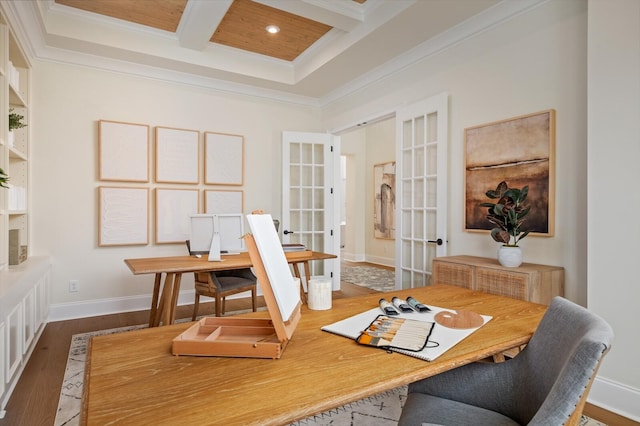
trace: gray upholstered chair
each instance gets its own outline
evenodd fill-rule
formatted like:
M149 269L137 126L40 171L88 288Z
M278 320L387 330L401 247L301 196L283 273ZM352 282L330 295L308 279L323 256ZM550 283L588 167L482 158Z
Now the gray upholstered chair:
M608 351L613 339L613 330L604 320L582 307L560 297L555 297L529 343L522 352L512 359L499 363L474 363L410 384L407 397L399 422L400 426L425 425L553 425L578 424L592 382L603 357Z
M194 277L195 295L194 308L192 320L196 319L199 307L200 296L205 296L214 298L215 304L215 316L222 316L225 312L225 306L226 296L240 293L250 291L252 300L252 309L255 313L257 306L257 278L248 267L243 269L212 272L195 272ZM190 254L191 254L189 239L186 244Z

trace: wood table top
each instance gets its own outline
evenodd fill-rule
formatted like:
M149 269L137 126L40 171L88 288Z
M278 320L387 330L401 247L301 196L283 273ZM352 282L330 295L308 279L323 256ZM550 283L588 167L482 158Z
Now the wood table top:
M276 360L267 359L171 356L172 340L190 326L192 322L110 335L93 337L88 350L83 402L82 423L92 425L190 424L195 425L221 424L228 425L276 425L285 424L496 354L528 342L544 313L546 306L446 285L435 286L334 300L332 310L312 311L303 306L302 317L282 357ZM413 296L423 303L450 309L464 309L494 317L489 322L434 361L429 362L401 354L360 345L349 339L321 331L321 327L375 307L382 296L390 300L392 295L403 297ZM244 314L250 317L267 317L269 312Z
M126 264L135 275L141 274L160 273L182 273L202 271L214 271L239 269L253 266L247 251L236 254L225 254L221 255L221 261L208 261L206 256L199 258L187 255L181 256L125 259ZM332 259L337 257L336 255L308 250L297 252L286 252L285 255L289 263L296 263L317 260Z

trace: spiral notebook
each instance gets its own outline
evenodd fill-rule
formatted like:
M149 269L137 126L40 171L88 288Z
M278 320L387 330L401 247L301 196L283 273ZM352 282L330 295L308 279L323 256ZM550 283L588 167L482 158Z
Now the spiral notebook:
M441 308L430 305L431 312L423 312L401 313L394 317L434 323L425 347L420 351L407 350L390 346L388 350L393 351L428 361L433 361L444 353L487 323L493 317L482 314L483 324L477 327L462 329L445 327L436 322L435 317L439 312L449 312L456 313L455 310ZM356 341L361 335L382 312L378 307L372 309L320 328L324 331L345 337Z

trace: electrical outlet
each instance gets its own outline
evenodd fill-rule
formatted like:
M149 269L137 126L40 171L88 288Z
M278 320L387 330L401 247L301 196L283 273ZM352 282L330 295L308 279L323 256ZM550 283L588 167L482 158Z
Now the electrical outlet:
M69 283L69 292L78 292L79 290L79 284L78 280L70 280Z

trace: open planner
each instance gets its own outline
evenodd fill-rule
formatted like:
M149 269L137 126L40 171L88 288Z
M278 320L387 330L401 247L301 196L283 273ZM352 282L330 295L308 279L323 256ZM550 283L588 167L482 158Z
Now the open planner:
M462 328L455 328L442 325L445 321L439 320L457 315L457 311L436 307L430 305L431 311L427 312L416 312L406 313L402 312L392 318L397 321L404 319L426 323L421 332L427 336L421 349L414 348L402 349L401 345L378 341L374 342L366 336L365 330L371 329L371 326L383 312L377 307L329 325L323 326L322 330L364 343L371 341L371 346L376 346L428 361L434 360L492 319L492 316L477 315L481 320L478 326ZM403 345L412 344L404 339Z

